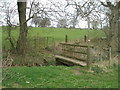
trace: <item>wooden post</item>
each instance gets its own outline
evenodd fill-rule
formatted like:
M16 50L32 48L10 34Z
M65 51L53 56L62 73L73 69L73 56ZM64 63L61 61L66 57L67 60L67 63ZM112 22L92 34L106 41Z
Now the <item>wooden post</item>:
M40 45L41 45L40 41L40 37L38 37L38 49L42 48L41 47Z
M46 46L46 37L44 37L43 39L44 45L44 49Z
M6 47L4 43L3 51L6 51Z
M100 59L98 60L102 61L102 51L101 40L99 41L100 49Z
M52 42L53 44L53 52L55 55L55 48L56 50L55 43L55 42L54 37Z
M65 43L69 42L68 41L68 37L69 36L65 35Z
M72 50L70 53L72 52L72 56L75 57L75 53L73 52L72 51L75 51L75 46L70 46L72 47L71 50Z
M34 40L34 45L36 50L36 37Z
M91 18L87 17L88 23L88 35L87 39L88 37L87 41L88 45L87 52L87 65L90 70L90 19Z
M111 47L109 47L109 64L110 66L111 58Z
M48 47L48 42L49 38L47 37L46 43L46 47Z
M87 40L87 36L85 34L84 38L84 42L88 41Z
M90 46L88 44L87 51L87 67L90 68Z

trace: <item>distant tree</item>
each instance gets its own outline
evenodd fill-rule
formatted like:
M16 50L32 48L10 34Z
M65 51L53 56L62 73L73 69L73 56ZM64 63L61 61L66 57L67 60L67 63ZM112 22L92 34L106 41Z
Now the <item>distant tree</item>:
M100 22L96 20L92 20L94 21L90 21L91 25L92 25L92 29L98 29L98 27L100 24Z
M45 18L41 17L37 16L39 17L34 17L31 22L36 25L34 26L36 27L47 27L51 25L50 19L46 17Z
M74 15L70 22L71 28L75 28L76 25L78 21L77 18L76 14L75 17Z
M60 28L66 28L67 26L67 20L65 19L59 19L58 22L57 27Z
M90 21L89 19L90 22L91 20L94 21L96 20L96 17L98 17L97 12L98 14L97 7L99 6L98 3L94 2L90 2L92 1L90 0L87 1L83 0L83 2L70 0L68 1L67 2L67 3L66 7L73 6L75 10L74 15L71 21L73 24L73 26L74 28L77 23L79 18L80 19L83 20L88 21L88 19L89 17ZM95 24L91 23L93 24L93 28L96 27L96 24L94 23Z
M47 17L43 18L39 21L39 27L47 27L51 25L51 23L49 19L50 18L45 18Z
M3 17L5 22L5 23L1 21L3 23L7 25L5 29L7 32L7 41L8 39L11 45L11 49L14 50L15 48L15 44L14 46L13 40L11 34L12 28L13 30L15 25L14 22L16 21L18 21L13 18L16 16L17 12L16 13L17 10L13 7L15 6L9 6L12 5L8 2L3 2L0 6L1 6L1 10L3 10L2 15L4 12L5 16Z
M103 30L107 38L109 37L109 28L111 27L107 26L104 26L102 30Z
M32 19L31 23L35 25L35 27L38 27L41 20L41 18L36 15L32 18Z

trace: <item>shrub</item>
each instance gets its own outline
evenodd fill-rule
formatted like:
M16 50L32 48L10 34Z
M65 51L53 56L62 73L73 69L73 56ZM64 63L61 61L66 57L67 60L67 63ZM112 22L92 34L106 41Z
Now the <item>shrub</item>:
M103 69L96 65L91 68L95 73L97 73L103 72Z

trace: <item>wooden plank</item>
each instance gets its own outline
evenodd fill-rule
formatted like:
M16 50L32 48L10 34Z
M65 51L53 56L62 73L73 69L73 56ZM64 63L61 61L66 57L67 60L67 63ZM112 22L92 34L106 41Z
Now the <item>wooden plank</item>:
M86 62L87 60L88 59L78 58L74 56L72 56L61 54L60 55L60 56L69 57L67 58L77 59L78 61L82 61Z
M89 47L86 45L81 45L73 44L63 43L59 43L62 45L71 46L82 47Z
M61 49L64 51L72 52L82 54L88 54L85 52L83 52L71 50Z
M90 62L91 64L90 59L90 48L88 43L87 52L87 65L89 69L90 67Z
M87 48L89 46L87 45L81 45L73 44L63 43L59 43L62 45L70 46L83 47ZM92 45L89 47L94 48Z
M75 59L68 58L63 56L55 55L55 58L59 58L59 59L67 61L75 64L75 65L86 66L87 66L87 63L83 62L84 61L79 61Z

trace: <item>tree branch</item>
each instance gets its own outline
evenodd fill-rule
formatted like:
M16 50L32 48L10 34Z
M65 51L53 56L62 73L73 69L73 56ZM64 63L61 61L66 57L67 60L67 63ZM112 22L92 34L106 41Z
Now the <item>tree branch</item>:
M33 2L31 4L29 15L29 19L32 11L32 9L33 5L35 0L33 0Z
M106 7L110 7L109 6L100 1L101 4Z

